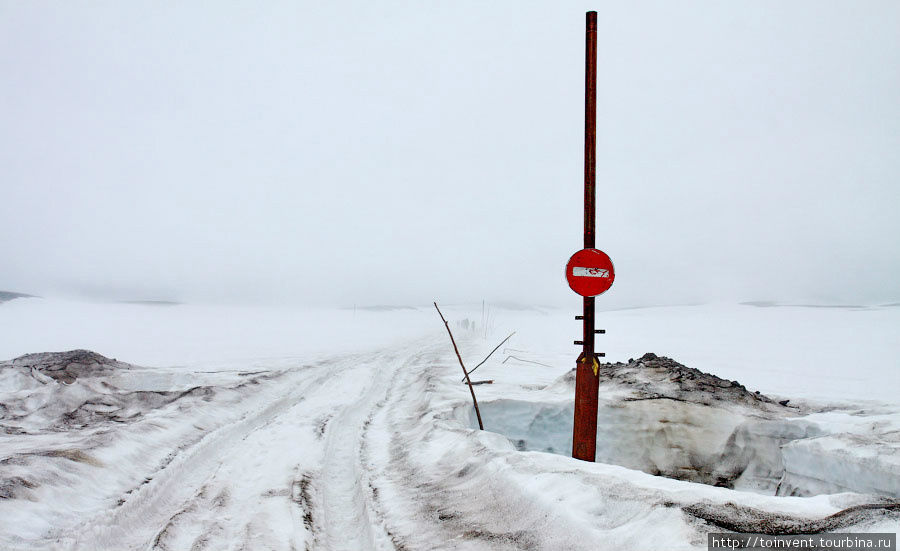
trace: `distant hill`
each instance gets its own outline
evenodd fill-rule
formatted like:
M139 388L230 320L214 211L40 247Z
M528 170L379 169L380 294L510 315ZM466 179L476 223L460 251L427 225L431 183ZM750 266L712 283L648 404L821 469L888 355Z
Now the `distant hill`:
M23 293L19 293L6 291L0 291L0 303L6 302L18 298L36 298L35 296Z
M357 309L365 311L381 312L403 310L417 310L417 308L409 306L395 305L372 305L368 306L362 306L346 307L342 309L349 310L355 310Z
M124 301L118 301L122 304L133 304L137 305L158 306L174 306L181 305L181 302L161 300L128 300Z

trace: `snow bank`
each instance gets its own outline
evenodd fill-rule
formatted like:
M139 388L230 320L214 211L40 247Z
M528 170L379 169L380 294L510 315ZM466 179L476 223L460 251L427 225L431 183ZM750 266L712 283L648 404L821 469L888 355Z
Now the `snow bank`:
M821 493L836 493L849 491L890 496L900 498L900 442L895 431L890 441L880 440L865 435L845 433L793 441L781 448L785 473L779 489L779 495L813 495Z
M824 437L837 429L809 420L802 409L787 406L789 399L779 403L759 393L750 391L736 381L728 381L653 354L647 354L626 364L601 364L596 460L671 478L774 495L813 495L852 491L900 498L900 450L894 433L867 434L857 431ZM541 451L569 456L571 449L573 402L568 399L551 401L556 395L574 396L574 372L568 372L543 390L533 390L531 400L498 399L480 404L486 429L505 435L519 451ZM460 409L469 413L468 426L477 427L470 407Z

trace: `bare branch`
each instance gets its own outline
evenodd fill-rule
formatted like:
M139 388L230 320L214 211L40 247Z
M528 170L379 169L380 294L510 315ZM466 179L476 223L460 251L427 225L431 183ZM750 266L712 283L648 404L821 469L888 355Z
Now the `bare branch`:
M504 364L510 359L514 359L521 362L530 363L539 365L547 367L554 367L549 365L529 360L522 359L515 356L510 355L502 362L500 363Z
M488 360L494 352L495 352L516 333L513 332L502 341L478 364L471 370L470 369L469 374L473 373L476 370Z
M467 371L464 365L448 323L441 312L435 301L434 305L440 316L449 334L453 347L458 359L471 393L475 410L479 425L480 430L484 430L482 420L473 387Z

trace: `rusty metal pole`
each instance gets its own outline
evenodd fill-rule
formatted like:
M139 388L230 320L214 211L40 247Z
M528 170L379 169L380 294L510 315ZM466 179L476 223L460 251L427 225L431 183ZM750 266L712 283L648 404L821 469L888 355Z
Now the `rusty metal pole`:
M595 308L594 297L584 297L583 302L583 352L577 361L576 372L576 388L575 395L572 458L595 462L598 407L599 378L594 371L594 337L595 333L594 314ZM586 13L585 96L584 193L584 248L595 248L595 164L596 142L596 94L597 12L591 11Z

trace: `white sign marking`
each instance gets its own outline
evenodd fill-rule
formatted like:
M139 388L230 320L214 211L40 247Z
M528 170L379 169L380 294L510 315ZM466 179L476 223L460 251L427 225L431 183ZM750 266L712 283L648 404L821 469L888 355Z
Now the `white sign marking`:
M577 267L573 267L573 276L588 277L593 277L608 278L609 274L608 270L604 269L597 268Z

